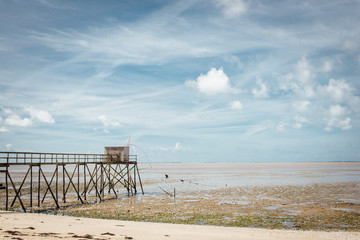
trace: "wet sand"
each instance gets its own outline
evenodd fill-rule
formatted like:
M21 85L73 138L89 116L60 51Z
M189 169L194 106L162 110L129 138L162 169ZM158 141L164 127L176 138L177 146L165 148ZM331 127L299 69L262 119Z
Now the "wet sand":
M128 239L155 240L164 239L169 240L173 239L192 240L205 239L210 240L214 239L241 240L286 240L290 239L295 240L327 240L344 239L351 240L360 239L360 232L335 232L313 231L275 230L244 228L237 228L213 226L183 225L178 224L150 223L99 219L81 218L29 213L8 212L0 211L0 239L7 239L77 239Z
M111 200L100 203L76 206L59 211L57 213L75 216L157 222L204 225L214 225L238 227L256 227L276 229L315 230L337 230L360 231L360 184L354 183L344 183L342 184L322 184L299 186L291 185L266 187L254 186L187 192L179 192L175 197L165 193L124 198Z

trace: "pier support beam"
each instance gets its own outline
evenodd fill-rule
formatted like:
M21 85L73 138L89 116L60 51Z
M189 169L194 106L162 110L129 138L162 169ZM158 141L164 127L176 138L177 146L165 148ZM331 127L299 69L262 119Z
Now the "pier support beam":
M133 195L137 193L137 180L141 188L142 193L144 194L139 171L136 161L130 161L122 162L121 159L115 160L104 154L70 154L48 153L6 152L0 152L0 181L3 179L5 183L1 185L0 191L5 191L5 194L0 192L0 206L5 203L5 209L21 207L26 213L26 208L33 209L33 193L37 194L37 209L51 207L59 208L66 205L66 203L73 204L78 202L83 203L94 201L101 202L107 199L118 198L117 189L120 187L125 188L128 196ZM21 166L25 167L24 175L22 176L17 172L11 170L17 166ZM58 199L62 194L62 204ZM34 182L38 186L34 188ZM80 166L84 167L80 171ZM62 174L58 172L62 170Z

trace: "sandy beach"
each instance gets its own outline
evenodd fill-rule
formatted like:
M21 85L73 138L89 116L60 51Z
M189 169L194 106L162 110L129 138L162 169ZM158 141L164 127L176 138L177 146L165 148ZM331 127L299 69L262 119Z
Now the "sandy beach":
M70 217L66 216L58 216L42 214L11 212L0 211L0 238L3 239L91 239L127 239L155 240L164 239L168 240L175 239L188 240L209 239L225 239L229 240L233 239L262 240L280 240L284 239L301 240L319 240L344 239L351 240L360 239L360 232L343 232L307 231L285 230L273 230L250 228L239 228L212 226L186 225L178 224L152 223L112 220Z

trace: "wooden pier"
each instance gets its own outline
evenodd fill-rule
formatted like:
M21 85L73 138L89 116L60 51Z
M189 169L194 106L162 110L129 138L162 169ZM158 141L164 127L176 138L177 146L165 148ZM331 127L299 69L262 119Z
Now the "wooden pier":
M143 194L144 194L139 171L137 164L137 155L128 155L124 157L124 153L120 154L81 154L59 153L12 152L0 152L0 208L22 208L25 213L28 209L33 210L51 208L59 208L71 204L82 204L88 202L99 202L113 198L117 198L120 191L125 189L125 193L129 196L137 194L137 185L139 185Z

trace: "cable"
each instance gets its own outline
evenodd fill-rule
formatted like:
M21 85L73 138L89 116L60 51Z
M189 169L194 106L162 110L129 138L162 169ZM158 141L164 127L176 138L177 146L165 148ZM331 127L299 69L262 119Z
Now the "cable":
M138 146L134 144L127 144L133 146L134 146L138 148L143 152L147 159L150 166L151 169L152 167L152 166L149 158L144 150Z

